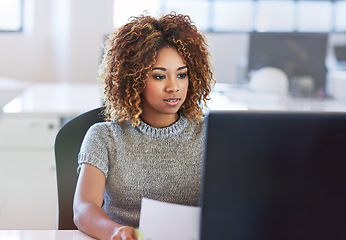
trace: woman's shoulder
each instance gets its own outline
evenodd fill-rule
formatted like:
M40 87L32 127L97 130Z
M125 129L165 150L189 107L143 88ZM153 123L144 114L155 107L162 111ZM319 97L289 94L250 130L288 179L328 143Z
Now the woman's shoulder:
M101 122L95 123L89 127L88 132L93 132L94 134L97 133L103 133L109 131L112 127L112 122L106 121L105 122Z
M96 123L91 126L88 131L89 134L106 136L109 135L107 136L122 134L126 128L131 128L130 124L128 122L122 123L118 123L117 121L113 120L112 121L108 121Z

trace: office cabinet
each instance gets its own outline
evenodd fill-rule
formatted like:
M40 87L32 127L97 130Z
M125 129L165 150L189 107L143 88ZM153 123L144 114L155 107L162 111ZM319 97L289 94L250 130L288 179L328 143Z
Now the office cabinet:
M46 115L14 114L2 114L0 117L0 229L57 229L57 194L54 149L54 143L55 137L60 127L60 119L57 117L50 117Z

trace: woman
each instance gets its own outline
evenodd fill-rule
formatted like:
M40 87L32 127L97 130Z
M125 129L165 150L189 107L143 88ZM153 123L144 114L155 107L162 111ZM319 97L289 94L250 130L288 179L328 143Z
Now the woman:
M88 131L82 144L79 156L79 175L74 202L74 222L80 230L97 239L117 239L128 240L137 239L135 227L138 227L141 203L143 197L169 202L194 206L198 204L204 135L204 127L202 105L208 98L213 81L209 60L209 55L204 37L198 31L187 16L174 14L170 14L157 19L147 16L141 16L133 19L110 36L106 44L104 57L100 66L99 79L103 86L106 122L95 124Z

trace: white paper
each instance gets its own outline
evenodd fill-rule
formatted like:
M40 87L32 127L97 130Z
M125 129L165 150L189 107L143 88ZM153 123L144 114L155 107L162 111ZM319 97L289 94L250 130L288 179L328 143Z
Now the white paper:
M195 207L175 204L153 200L143 197L142 202L140 218L140 225L139 227L142 233L144 240L199 240L200 221L201 211L200 207Z

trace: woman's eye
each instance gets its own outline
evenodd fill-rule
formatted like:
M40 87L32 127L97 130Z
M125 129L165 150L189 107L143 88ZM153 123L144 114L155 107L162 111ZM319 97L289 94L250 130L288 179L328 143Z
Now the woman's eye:
M187 74L185 73L181 74L178 74L178 78L182 79L186 78Z
M153 77L156 78L154 79L161 80L165 78L165 76L163 75L158 75Z

